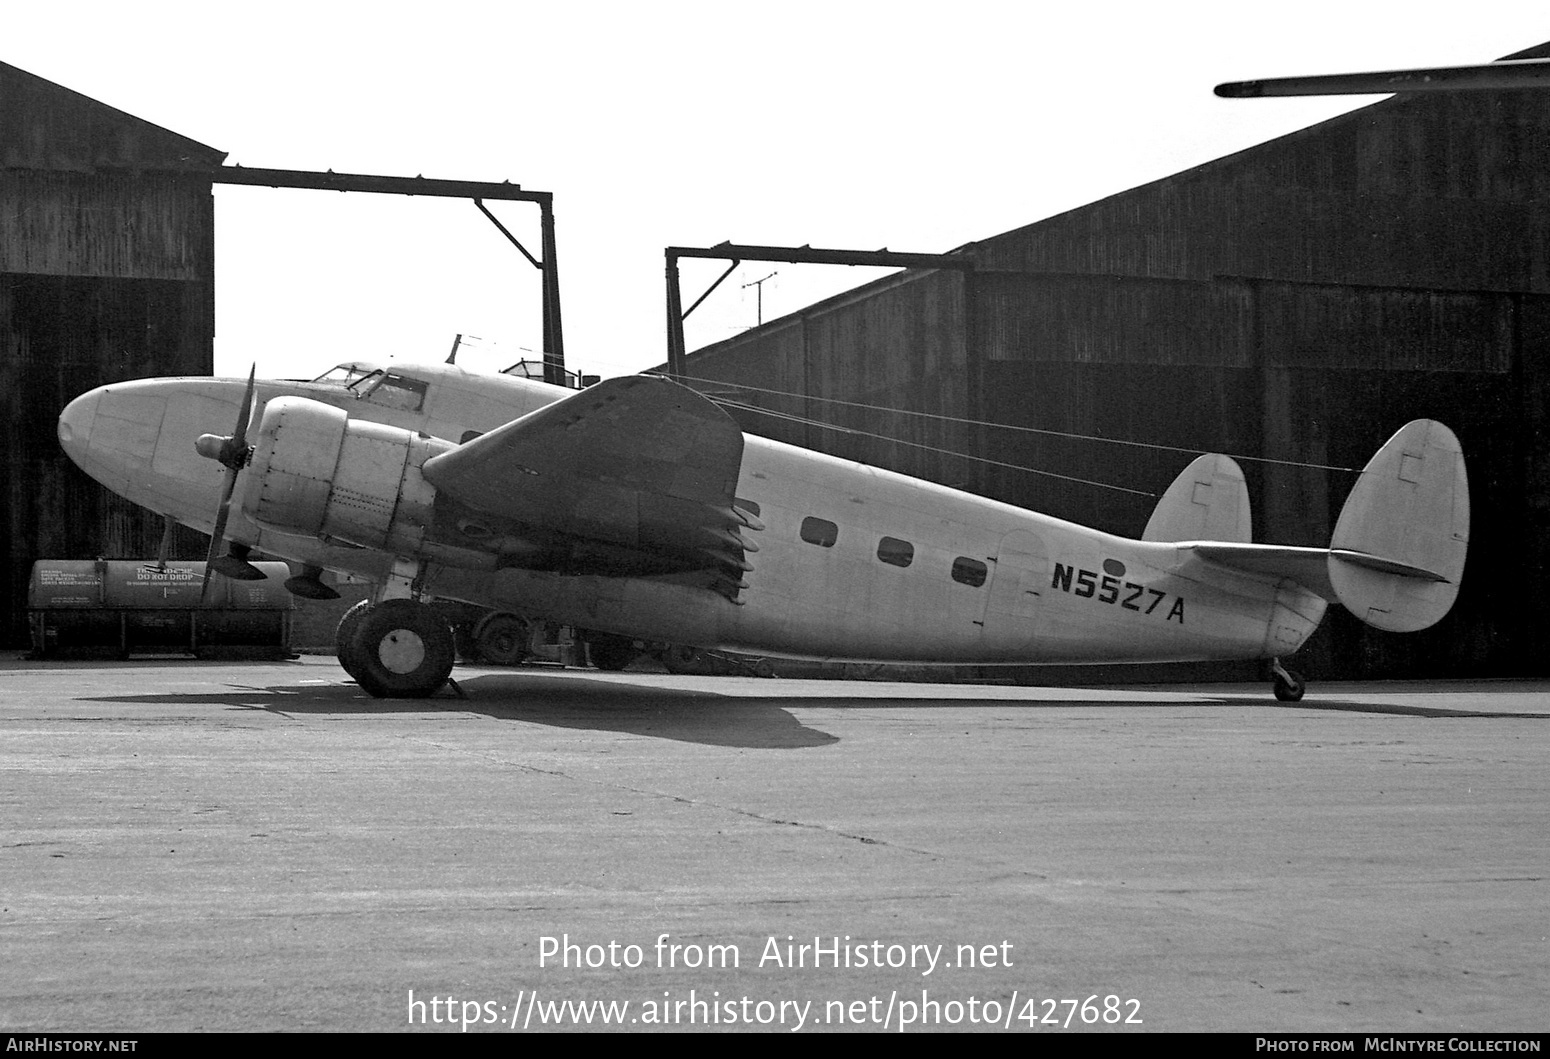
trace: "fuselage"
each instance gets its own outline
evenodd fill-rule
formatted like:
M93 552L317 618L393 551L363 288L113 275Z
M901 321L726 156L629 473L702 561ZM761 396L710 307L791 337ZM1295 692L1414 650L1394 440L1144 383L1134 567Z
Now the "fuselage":
M1305 614L1297 643L1315 628L1324 603L1283 580L1181 562L1177 545L1127 539L909 477L747 434L736 496L762 529L748 531L746 586L732 600L676 577L603 577L508 567L491 570L430 561L422 583L427 594L646 640L820 659L978 663L1123 662L1270 657L1289 653L1286 613ZM212 531L226 468L194 452L199 435L232 431L246 382L185 377L112 384L78 398L60 415L60 442L83 470L124 497L203 532ZM377 366L348 364L313 382L259 381L253 421L275 396L299 396L342 408L348 415L460 443L576 392L526 379L467 371L454 365ZM247 520L234 503L226 535L261 552L381 582L396 558L387 552L273 531Z

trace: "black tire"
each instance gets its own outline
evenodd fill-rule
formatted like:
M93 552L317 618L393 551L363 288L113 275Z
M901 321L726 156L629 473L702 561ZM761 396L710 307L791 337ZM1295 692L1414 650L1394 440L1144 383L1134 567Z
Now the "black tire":
M620 637L595 634L587 639L587 655L593 667L606 671L623 671L637 658L638 652L632 641Z
M524 620L511 614L494 614L479 625L476 640L477 657L482 661L494 665L518 665L527 657L532 627Z
M1298 673L1286 670L1287 677L1291 677L1290 681L1284 680L1278 675L1274 679L1273 691L1276 699L1283 702L1297 702L1303 698L1306 688L1306 682Z
M348 609L342 617L336 631L336 648L338 661L347 674L359 684L361 681L360 672L362 668L360 653L355 644L356 631L373 604L368 600L362 600Z
M451 628L442 617L425 605L406 599L391 599L371 608L355 628L350 647L352 659L359 666L356 681L375 698L422 698L431 695L446 683L454 664L454 642Z

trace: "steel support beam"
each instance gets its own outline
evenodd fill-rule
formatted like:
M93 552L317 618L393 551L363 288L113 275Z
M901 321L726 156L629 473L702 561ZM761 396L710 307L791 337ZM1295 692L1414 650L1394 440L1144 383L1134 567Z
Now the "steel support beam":
M543 311L544 363L545 381L555 385L565 385L565 365L560 296L557 267L557 248L552 201L541 203L541 252L544 264Z
M740 260L734 259L720 277L708 287L702 295L681 314L681 318L685 319L719 287L742 262Z
M227 166L212 170L213 183L260 186L458 198L504 199L517 201L548 202L554 197L551 192L527 191L509 182L498 183L340 173Z
M665 252L669 257L725 259L908 268L973 270L975 266L972 257L965 253L933 254L894 252L885 248L877 251L814 248L809 245L789 247L735 244L725 242L708 248L668 247Z
M212 182L221 184L472 199L529 260L542 270L542 310L545 381L558 385L565 384L564 353L552 192L529 191L509 182L496 183L342 173L224 166L212 169ZM542 262L536 261L482 205L483 199L532 202L540 207Z
M678 258L670 254L666 258L667 351L668 373L674 377L683 377L686 358Z
M686 354L683 322L688 313L683 311L678 262L680 258L721 259L737 263L744 260L926 269L954 269L971 273L977 269L973 257L969 253L937 254L907 253L886 250L866 251L839 249L816 249L807 244L801 247L761 246L725 242L709 248L665 247L667 294L667 333L668 373L676 378L686 374ZM731 269L711 286L711 290L730 274ZM705 299L703 294L690 311Z

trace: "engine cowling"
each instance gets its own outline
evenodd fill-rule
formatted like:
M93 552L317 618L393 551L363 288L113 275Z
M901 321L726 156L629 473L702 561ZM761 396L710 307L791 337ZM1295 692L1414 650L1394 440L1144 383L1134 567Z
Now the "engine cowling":
M432 523L435 491L419 471L426 459L455 447L452 443L384 424L352 419L343 410L299 396L269 400L261 419L241 501L242 512L259 525L282 532L344 541L362 547L384 549L407 556L420 552Z

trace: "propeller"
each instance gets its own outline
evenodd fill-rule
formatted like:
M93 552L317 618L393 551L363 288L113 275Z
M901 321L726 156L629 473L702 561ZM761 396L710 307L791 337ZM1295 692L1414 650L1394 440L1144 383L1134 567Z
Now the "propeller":
M1436 68L1306 76L1224 83L1215 87L1215 95L1226 98L1245 98L1339 94L1383 94L1403 92L1550 89L1550 58L1507 59L1487 64Z
M267 576L248 561L250 547L233 541L227 554L220 555L236 483L241 470L250 462L252 451L246 440L248 423L252 412L256 382L256 363L251 370L233 434L229 436L203 434L196 440L195 449L201 455L217 461L227 468L222 494L208 552L201 599L202 604L208 602L212 571L240 580L260 580Z

